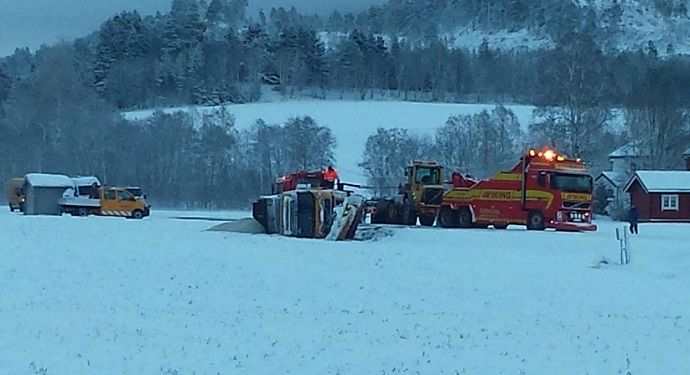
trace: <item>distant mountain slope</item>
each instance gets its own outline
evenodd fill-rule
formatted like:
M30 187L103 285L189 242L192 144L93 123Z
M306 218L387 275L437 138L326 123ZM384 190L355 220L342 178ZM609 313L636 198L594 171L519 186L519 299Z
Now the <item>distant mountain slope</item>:
M565 41L576 33L590 33L605 51L626 51L642 49L655 49L659 55L690 54L690 18L688 14L690 0L560 0L538 1L516 0L480 0L469 2L462 2L446 0L423 0L412 2L401 0L391 0L385 6L372 8L358 17L358 23L368 20L370 29L385 35L397 35L410 40L424 41L431 37L439 37L452 47L474 50L486 39L493 48L509 51L521 51L553 48L560 41Z

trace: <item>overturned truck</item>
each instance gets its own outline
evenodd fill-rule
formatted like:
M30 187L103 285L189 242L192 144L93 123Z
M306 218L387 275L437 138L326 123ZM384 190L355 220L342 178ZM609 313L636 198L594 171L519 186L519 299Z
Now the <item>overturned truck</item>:
M291 237L324 239L333 240L353 240L357 229L365 213L365 200L360 196L339 190L314 188L310 185L301 184L294 190L284 191L274 195L261 197L253 205L253 216L266 230L267 234L277 234Z

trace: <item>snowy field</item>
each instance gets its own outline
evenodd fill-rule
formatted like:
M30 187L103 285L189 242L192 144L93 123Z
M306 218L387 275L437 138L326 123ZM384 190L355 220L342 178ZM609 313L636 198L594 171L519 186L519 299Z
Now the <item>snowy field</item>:
M0 216L0 374L534 374L690 374L690 233L688 225L641 225L639 237L634 239L631 265L593 268L603 256L615 263L619 260L613 222L599 222L600 232L583 234L486 230L394 229L394 235L374 242L335 243L268 236L204 232L216 222L171 218L204 216L209 213L156 212L142 222L117 218L25 217L2 210ZM218 218L237 218L248 214L233 212L210 216Z
M336 166L344 180L353 183L367 183L358 165L362 160L362 156L367 138L375 133L377 128L390 128L397 127L407 129L413 134L433 136L438 128L442 127L450 116L479 113L483 110L491 111L495 106L490 104L471 104L425 103L390 101L343 101L298 100L292 101L229 105L225 108L235 116L237 129L249 129L259 118L271 124L282 124L292 117L308 115L315 119L319 125L330 127L337 140L337 145L335 150ZM531 120L534 106L506 106L514 111L525 132ZM125 113L125 117L132 120L148 118L153 112L152 110ZM213 107L165 109L167 113L178 110L190 111L199 115L213 109Z

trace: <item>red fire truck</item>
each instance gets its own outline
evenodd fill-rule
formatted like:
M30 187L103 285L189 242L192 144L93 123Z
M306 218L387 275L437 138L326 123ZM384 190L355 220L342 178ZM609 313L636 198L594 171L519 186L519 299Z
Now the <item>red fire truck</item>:
M594 231L598 228L592 222L592 199L593 181L582 161L564 156L551 149L537 150L531 148L511 171L499 173L491 179L476 181L462 175L454 175L453 188L444 195L438 219L439 226L450 228L485 228L491 225L498 229L505 229L511 224L526 225L529 230L542 230L549 228L565 231Z

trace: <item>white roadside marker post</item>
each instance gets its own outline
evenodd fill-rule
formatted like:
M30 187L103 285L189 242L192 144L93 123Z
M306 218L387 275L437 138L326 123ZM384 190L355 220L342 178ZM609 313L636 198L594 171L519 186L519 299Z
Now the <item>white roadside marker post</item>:
M616 237L619 242L620 248L620 257L621 265L626 265L630 262L629 249L629 241L628 232L625 226L621 226L620 228L616 228Z

